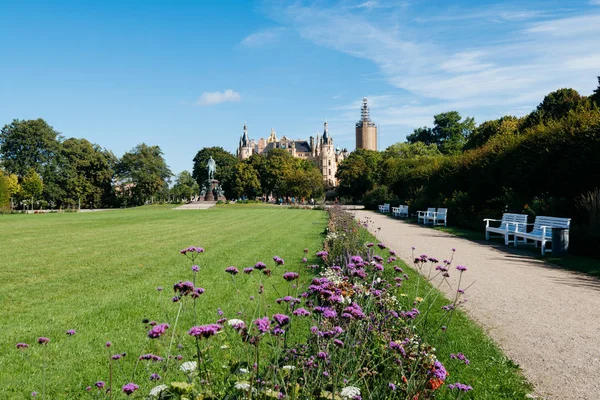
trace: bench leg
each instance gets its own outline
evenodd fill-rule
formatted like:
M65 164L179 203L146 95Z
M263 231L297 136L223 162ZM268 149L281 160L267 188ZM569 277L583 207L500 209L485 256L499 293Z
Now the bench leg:
M486 240L489 241L490 240L489 231L486 230Z

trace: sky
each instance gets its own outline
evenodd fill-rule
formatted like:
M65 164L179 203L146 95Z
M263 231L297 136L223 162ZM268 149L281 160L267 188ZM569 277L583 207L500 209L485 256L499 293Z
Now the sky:
M506 115L522 116L533 110L550 91L569 86L588 96L597 86L600 73L600 0L441 1L429 0L385 1L381 0L309 1L126 1L0 1L0 127L16 119L43 118L65 137L85 138L120 155L141 143L160 146L173 173L192 169L194 156L202 147L220 146L234 154L245 122L251 139L267 138L272 127L280 138L304 139L322 133L325 119L336 146L355 149L354 124L359 120L362 97L368 98L372 118L379 128L379 150L402 140L417 127L432 125L434 114L455 110L479 123Z

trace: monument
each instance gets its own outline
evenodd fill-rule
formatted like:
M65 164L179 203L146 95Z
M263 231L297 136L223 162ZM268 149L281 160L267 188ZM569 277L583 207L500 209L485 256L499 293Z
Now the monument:
M201 198L203 201L210 202L218 201L220 200L225 201L226 199L223 191L219 181L215 179L216 170L217 166L215 161L211 155L206 165L207 171L207 175L208 177L206 183L202 185Z

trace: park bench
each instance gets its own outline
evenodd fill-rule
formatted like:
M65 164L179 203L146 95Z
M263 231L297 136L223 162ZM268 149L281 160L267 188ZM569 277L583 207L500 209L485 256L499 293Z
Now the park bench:
M509 236L513 235L517 231L525 233L528 215L524 214L504 213L501 220L493 219L483 219L486 224L486 240L490 240L490 233L500 234L500 235L504 236L505 245L509 245ZM494 223L496 222L500 222L499 226L491 226L490 223Z
M392 214L394 217L398 217L400 218L404 217L408 217L408 205L401 205L398 207L392 207Z
M546 249L546 243L552 243L553 237L553 230L566 230L567 240L567 247L568 245L568 234L571 218L565 218L542 216L537 216L533 224L518 224L521 225L533 225L533 229L529 232L521 231L521 228L514 232L514 245L517 246L519 238L523 239L523 243L527 243L528 240L533 240L537 246L539 241L541 245L541 254L544 255L548 251L552 251Z
M447 208L438 208L437 210L432 213L428 213L425 217L425 222L426 224L430 222L431 222L433 226L440 225L442 225L442 221L444 226L447 226Z
M387 203L383 205L379 205L379 212L382 213L389 213L390 211L390 204Z
M422 220L426 225L428 217L428 216L433 214L437 211L436 210L435 208L428 208L427 211L417 211L417 219L419 224L421 221Z

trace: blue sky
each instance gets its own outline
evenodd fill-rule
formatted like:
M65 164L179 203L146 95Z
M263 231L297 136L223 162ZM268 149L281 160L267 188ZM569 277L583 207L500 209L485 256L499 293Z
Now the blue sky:
M373 120L379 125L379 149L404 139L414 128L431 124L434 113L455 110L480 122L509 114L520 116L532 110L549 91L569 86L587 95L594 91L600 71L600 0L542 1L396 1L141 1L0 1L0 125L15 119L43 118L66 137L82 137L114 151L118 157L141 142L160 146L174 174L192 167L192 158L201 147L220 146L234 153L245 121L251 138L267 137L271 128L291 138L306 138L321 132L325 118L336 145L354 150L354 123L359 119L361 97L368 96Z

